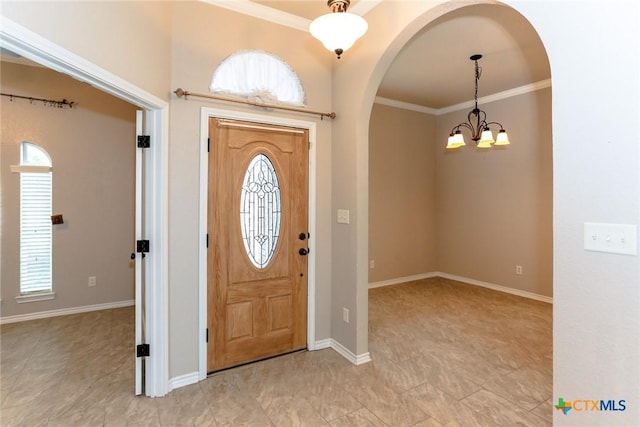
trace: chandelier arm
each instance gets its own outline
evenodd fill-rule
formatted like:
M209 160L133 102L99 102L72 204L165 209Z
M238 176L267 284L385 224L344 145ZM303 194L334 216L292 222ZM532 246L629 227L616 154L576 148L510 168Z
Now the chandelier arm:
M474 129L471 124L462 122L464 123L461 123L459 124L455 127L453 128L456 130L460 130L460 127L464 127L471 131L473 137L474 136Z
M478 141L482 132L486 126L486 113L482 110L476 108L472 110L468 113L468 126L466 126L470 129L472 136L472 140ZM474 116L476 120L472 120L472 116Z
M487 127L491 126L489 125L495 125L493 124L500 126L500 130L504 130L504 128L502 124L498 122L494 122L496 121L492 122L485 122Z

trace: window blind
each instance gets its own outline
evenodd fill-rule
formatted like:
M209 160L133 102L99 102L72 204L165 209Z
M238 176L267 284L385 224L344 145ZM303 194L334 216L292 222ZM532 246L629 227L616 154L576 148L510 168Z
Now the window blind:
M21 172L21 196L20 215L21 219L20 232L20 293L24 294L52 290L52 226L51 222L52 204L52 172Z

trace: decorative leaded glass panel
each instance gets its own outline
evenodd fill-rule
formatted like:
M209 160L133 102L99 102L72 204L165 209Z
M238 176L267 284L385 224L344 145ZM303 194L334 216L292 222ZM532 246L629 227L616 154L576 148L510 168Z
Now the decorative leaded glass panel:
M281 217L281 194L275 169L269 158L263 154L258 154L251 161L245 174L240 197L240 215L241 231L245 249L249 258L254 266L261 269L265 268L271 260L275 251L279 237Z

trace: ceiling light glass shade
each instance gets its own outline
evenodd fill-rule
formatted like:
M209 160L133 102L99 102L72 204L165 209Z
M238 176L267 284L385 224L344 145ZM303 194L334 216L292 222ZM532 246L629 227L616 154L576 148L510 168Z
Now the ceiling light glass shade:
M340 53L352 47L356 40L363 36L366 32L368 28L368 24L361 16L345 12L337 12L323 15L312 21L309 27L310 32L316 39L320 40L327 49L333 52Z
M466 145L464 141L464 137L460 131L458 131L455 133L450 134L446 148L448 149L457 148L461 147Z
M499 146L510 145L509 139L507 134L505 130L503 129L498 132L498 133L496 141L494 145Z
M480 140L478 143L478 147L481 148L490 148L491 146L495 141L493 138L492 132L487 128L485 128L482 133L481 136Z

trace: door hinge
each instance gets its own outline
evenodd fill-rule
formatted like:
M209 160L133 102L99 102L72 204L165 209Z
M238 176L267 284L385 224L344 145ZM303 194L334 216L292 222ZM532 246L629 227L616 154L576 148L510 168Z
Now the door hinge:
M150 148L150 136L148 135L138 135L137 138L137 147L140 148Z
M210 138L208 138L207 143L207 152L210 152Z
M148 344L141 344L136 346L136 356L139 357L149 357L150 355L150 345Z
M149 251L150 244L149 240L137 240L136 243L136 251L139 253L148 253Z
M206 341L208 344L209 340L209 330L210 329L206 328Z
M206 248L210 247L209 246L209 235L207 232L206 237Z

